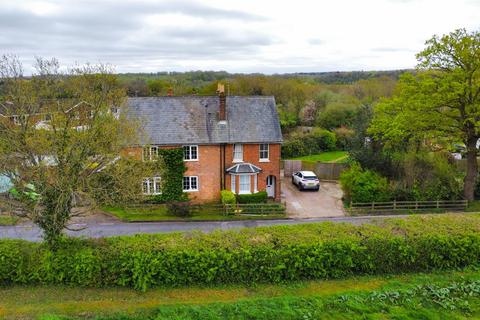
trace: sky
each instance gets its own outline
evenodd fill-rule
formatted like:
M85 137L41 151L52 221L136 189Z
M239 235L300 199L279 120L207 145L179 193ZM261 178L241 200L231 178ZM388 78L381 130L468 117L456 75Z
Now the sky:
M275 1L255 0L182 0L178 1L146 0L49 0L36 1L21 0L0 0L0 54L16 54L24 61L26 73L31 72L35 55L47 58L56 57L64 66L79 63L111 63L118 72L142 72L210 70L246 73L279 73L404 69L416 66L415 54L423 49L425 41L436 34L441 35L459 28L475 31L480 31L480 0L279 0Z

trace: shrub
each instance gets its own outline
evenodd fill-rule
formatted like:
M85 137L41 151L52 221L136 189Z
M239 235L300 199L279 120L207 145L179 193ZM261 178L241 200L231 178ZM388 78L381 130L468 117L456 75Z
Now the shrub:
M480 214L462 214L434 216L416 216L405 219L385 219L380 226L325 223L305 225L268 227L203 233L183 233L126 236L92 240L69 239L54 252L41 244L18 240L0 240L0 285L13 284L59 284L81 286L127 286L142 290L157 286L174 286L268 282L275 283L294 280L339 278L351 275L416 272L435 270L448 270L469 266L480 267Z
M192 215L192 213L190 209L190 203L185 201L184 202L180 201L173 201L175 202L171 202L167 203L167 209L170 214L180 217L188 217Z
M228 190L222 190L221 193L221 200L222 204L230 204L228 205L236 204L236 197L234 193L232 191Z
M323 129L316 128L311 131L306 133L293 133L287 138L285 140L282 146L282 158L290 158L313 154L317 154L323 151L328 151L335 150L336 146L336 138L334 133Z
M238 204L239 203L243 204L252 203L263 203L267 202L267 200L268 196L266 191L261 191L256 193L250 194L241 194L237 195Z
M378 202L390 200L391 196L389 192L389 188L387 179L370 170L363 170L358 163L353 163L351 167L343 172L340 177L340 182L344 195L344 200L355 202Z

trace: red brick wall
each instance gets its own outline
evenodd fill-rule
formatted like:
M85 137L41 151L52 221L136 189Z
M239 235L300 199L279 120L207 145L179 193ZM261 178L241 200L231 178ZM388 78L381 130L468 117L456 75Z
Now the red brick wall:
M211 202L220 200L221 182L221 145L198 145L198 161L184 161L187 168L186 176L198 176L199 186L199 191L188 192L190 199L194 202ZM251 163L261 168L262 172L258 176L258 183L257 187L258 191L264 191L266 188L266 182L267 176L272 175L276 177L275 199L279 201L280 197L280 144L270 144L269 151L269 162L259 162L259 144L243 144L243 161ZM142 147L132 147L124 149L123 153L141 161L142 157ZM225 157L226 164L225 169L233 165L233 145L227 145ZM227 174L225 178L225 188L229 191L231 186L230 175ZM252 193L254 187L253 176L251 181ZM160 148L171 148L175 146L163 146ZM237 177L237 191L239 180Z
M257 187L258 191L264 191L266 188L266 181L268 176L271 175L275 176L276 181L275 194L275 199L279 202L281 189L280 188L280 144L269 144L269 162L260 162L259 148L259 144L243 144L243 162L247 162L255 165L262 169L262 172L258 174L258 185ZM226 169L234 165L233 160L233 144L226 146ZM230 190L231 182L230 177L227 173L226 180L226 189ZM252 193L254 188L253 177L251 181ZM239 179L237 177L236 182L238 188Z

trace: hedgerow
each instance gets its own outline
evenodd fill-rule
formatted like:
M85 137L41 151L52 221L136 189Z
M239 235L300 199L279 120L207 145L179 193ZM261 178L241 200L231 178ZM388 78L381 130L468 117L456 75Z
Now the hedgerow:
M379 274L452 269L480 265L480 214L468 215L450 215L430 217L414 217L404 220L387 220L379 226L324 223L307 225L266 227L236 231L218 231L207 234L200 233L151 235L142 235L91 240L68 239L53 253L45 245L19 240L0 240L0 285L11 284L59 284L89 286L127 286L142 290L157 286L182 286L196 284L258 283L263 282L277 283L293 280L338 278L356 274Z

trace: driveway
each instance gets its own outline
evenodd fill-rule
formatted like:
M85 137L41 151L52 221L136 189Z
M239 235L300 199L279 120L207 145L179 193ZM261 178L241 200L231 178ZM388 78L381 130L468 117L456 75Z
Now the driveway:
M308 190L304 191L299 191L291 182L291 177L282 178L282 188L286 202L288 215L292 218L314 218L337 217L341 217L345 216L342 200L342 191L338 183L334 182L327 182L321 181L319 191L312 191Z

